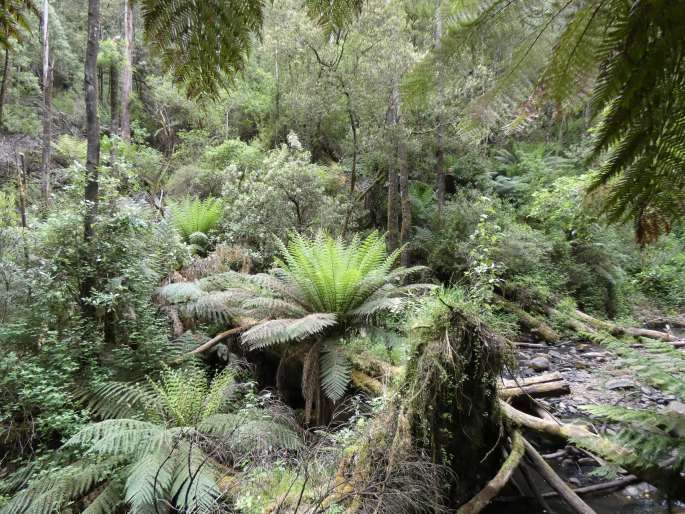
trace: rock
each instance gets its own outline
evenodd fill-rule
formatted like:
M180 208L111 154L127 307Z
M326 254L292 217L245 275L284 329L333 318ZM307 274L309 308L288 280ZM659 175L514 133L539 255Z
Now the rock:
M633 381L629 379L625 378L615 378L617 379L612 379L606 382L605 387L610 390L625 389L633 388L635 385Z
M581 482L578 478L574 477L572 477L568 479L568 481L569 483L574 485L578 487L581 486Z
M553 350L548 352L549 357L556 359L560 359L562 358L562 354L556 351Z
M667 412L671 412L676 414L685 415L685 403L678 401L669 401L667 405L662 409Z
M526 363L529 367L536 371L546 371L550 369L550 363L548 357L539 356L532 359Z
M633 486L629 486L624 489L624 494L630 497L639 497L640 495L640 491L637 487Z
M584 359L585 358L593 358L601 360L604 360L605 356L605 352L587 352L583 354Z

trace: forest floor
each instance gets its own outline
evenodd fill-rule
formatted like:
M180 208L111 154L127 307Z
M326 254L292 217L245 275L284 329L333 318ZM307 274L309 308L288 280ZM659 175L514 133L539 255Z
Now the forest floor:
M594 425L594 420L581 408L588 404L618 405L637 408L654 407L685 412L685 405L671 396L637 382L628 370L617 365L617 361L611 353L595 344L568 340L552 346L530 344L531 348L517 347L518 369L514 370L508 378L523 379L538 376L544 373L558 372L569 387L569 393L554 393L544 398L535 398L536 404L560 421ZM635 482L617 491L601 495L585 497L586 501L599 513L685 513L685 505L671 505L671 511L657 489L645 483ZM564 447L553 441L538 441L550 458L549 462L574 487L583 487L612 479L596 475L600 462L589 454L570 445ZM566 506L550 497L549 505L556 512L566 512ZM518 512L501 504L493 512ZM685 329L672 329L673 335L685 339ZM539 488L544 492L549 490L541 479ZM524 512L531 512L529 503Z

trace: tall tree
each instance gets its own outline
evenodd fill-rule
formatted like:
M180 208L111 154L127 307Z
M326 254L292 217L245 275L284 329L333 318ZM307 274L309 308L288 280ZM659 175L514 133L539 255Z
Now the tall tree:
M396 154L396 132L398 131L400 111L400 99L399 84L394 84L390 94L389 103L387 114L387 123L391 136L391 159L389 160L388 173L387 208L387 243L389 251L393 251L399 247L400 236L399 231L399 214L398 210L399 204L398 187L399 181Z
M445 201L446 184L445 179L444 150L444 137L443 122L440 109L441 110L443 106L443 72L441 64L438 56L437 67L436 87L438 100L436 108L435 131L435 156L436 160L435 167L438 216L441 217ZM435 12L434 45L435 53L439 56L442 45L443 25L441 7L442 9L442 0L435 0Z
M124 16L123 25L124 56L121 77L121 89L120 126L120 136L126 141L130 141L130 97L132 89L132 84L133 46L134 42L133 37L133 17L132 0L124 0Z
M51 133L52 129L51 125L52 89L52 67L50 61L49 30L49 4L48 0L43 0L42 25L42 76L43 98L42 129L43 138L42 145L41 186L41 192L44 205L48 205L50 193L50 169L51 147Z
M93 225L97 214L99 186L100 143L100 127L98 111L98 93L97 60L99 49L100 23L100 0L89 0L88 7L87 38L84 79L85 93L87 150L86 159L85 213L84 222L84 240L89 246L94 234ZM88 270L81 285L80 295L82 302L88 298L94 285L94 274L92 270ZM85 310L90 311L90 307Z
M5 50L3 70L3 75L2 82L0 86L0 128L2 128L4 121L4 108L6 101L8 88L11 81L11 73L12 69L11 64L11 59L10 48L6 46Z

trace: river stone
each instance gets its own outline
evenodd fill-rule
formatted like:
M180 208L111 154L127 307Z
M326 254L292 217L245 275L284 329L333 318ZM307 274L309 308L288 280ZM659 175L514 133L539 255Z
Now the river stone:
M550 366L550 362L547 357L539 356L527 362L527 365L536 371L545 371L549 370Z
M612 390L633 388L635 385L633 381L629 379L625 378L618 378L612 379L606 382L606 388Z

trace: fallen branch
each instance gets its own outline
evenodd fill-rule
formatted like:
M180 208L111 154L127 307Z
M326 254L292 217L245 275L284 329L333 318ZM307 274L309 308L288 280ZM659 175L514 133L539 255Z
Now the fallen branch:
M242 325L220 333L215 336L211 339L200 346L189 352L185 355L188 356L204 352L212 348L220 342L229 337L242 333L250 328L256 324L254 323L252 324Z
M478 514L493 500L508 481L519 464L524 453L524 439L519 431L514 431L512 438L512 447L509 455L493 479L489 481L483 489L475 496L465 504L460 507L456 514Z
M560 338L559 334L547 324L541 320L530 314L517 305L501 297L497 299L497 303L503 307L506 310L517 316L518 318L525 327L537 333L544 341L551 343L556 343Z
M510 379L502 379L502 384L503 388L509 388L551 382L555 382L564 379L560 372L555 371L553 372L549 372L543 373L529 377Z
M601 493L621 489L633 483L640 481L640 478L634 475L628 475L618 479L606 482L577 488L573 490L576 494L588 494ZM556 491L543 493L543 497L552 497L557 495Z
M565 394L570 393L570 386L559 372L550 372L541 374L536 376L513 380L507 379L502 380L502 387L499 391L499 397L503 399L509 399L514 397L526 395L536 397Z
M549 382L504 388L500 389L498 394L501 399L509 399L521 396L541 397L552 396L557 396L570 393L570 388L568 383L564 380L558 380L560 381Z
M530 458L534 467L542 477L567 503L576 512L580 514L596 514L594 510L581 499L555 472L531 444L527 440L523 439L523 443L527 454Z

